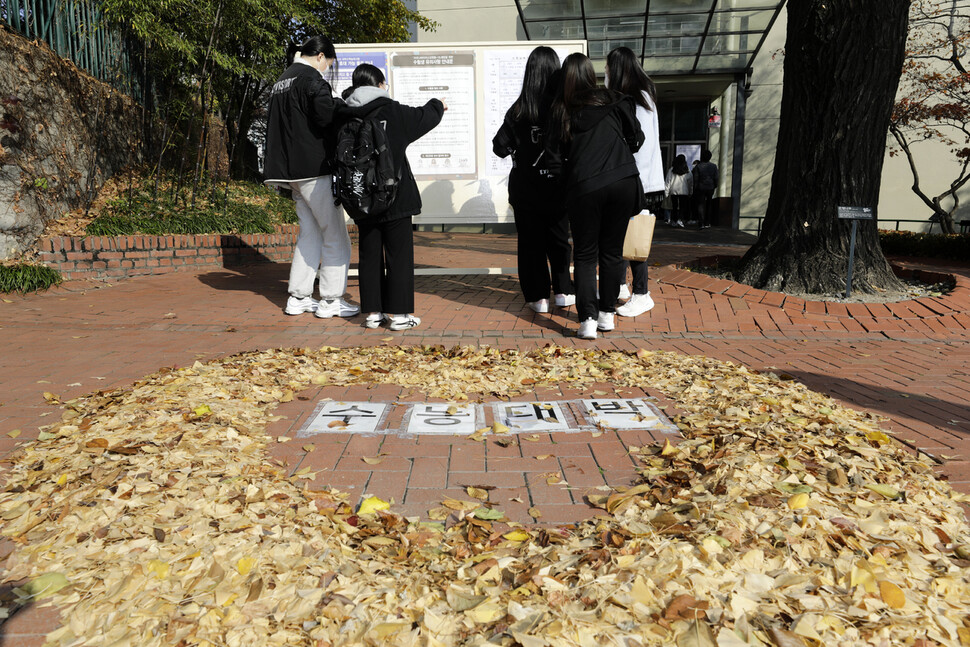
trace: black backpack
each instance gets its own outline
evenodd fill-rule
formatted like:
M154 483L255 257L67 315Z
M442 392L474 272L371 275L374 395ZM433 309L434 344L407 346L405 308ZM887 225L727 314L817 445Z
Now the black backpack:
M367 219L385 212L390 208L396 198L399 180L394 170L394 165L386 133L381 121L377 118L378 108L362 118L351 118L338 129L337 135L333 189L337 205L341 204L353 220Z

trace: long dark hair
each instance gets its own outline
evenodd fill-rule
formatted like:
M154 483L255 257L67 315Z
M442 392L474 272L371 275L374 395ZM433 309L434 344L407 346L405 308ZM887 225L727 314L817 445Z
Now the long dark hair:
M521 90L519 96L513 104L511 110L513 117L517 120L524 120L535 125L539 121L550 80L560 67L559 58L553 49L547 46L538 46L531 52L527 61Z
M604 106L614 102L618 95L605 88L596 85L596 72L593 68L593 62L584 54L575 51L563 60L561 80L562 89L552 106L552 123L559 126L559 135L563 142L568 142L572 137L569 123L576 112L585 106Z
M652 111L651 103L656 105L656 86L640 65L635 53L629 47L617 47L608 53L606 65L610 88L623 94L632 97L636 103L648 111ZM644 91L648 94L650 102L643 95Z
M336 78L338 64L335 48L332 42L327 36L321 34L310 37L302 44L291 43L287 49L286 58L287 68L294 63L296 51L299 51L302 56L312 57L322 54L327 58L333 60L334 62L330 69L330 75L331 79Z
M672 167L673 172L679 175L687 175L690 171L684 154L680 154L675 157Z

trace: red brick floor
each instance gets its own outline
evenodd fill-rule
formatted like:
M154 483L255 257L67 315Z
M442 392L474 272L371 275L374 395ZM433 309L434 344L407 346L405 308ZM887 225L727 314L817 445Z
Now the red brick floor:
M575 339L574 309L538 315L524 307L514 275L474 274L418 276L415 301L423 325L406 333L364 329L360 318L323 320L283 315L288 265L272 264L129 279L115 285L74 282L38 295L0 295L0 455L37 436L38 429L60 413L41 396L46 390L68 398L104 388L126 385L156 369L248 350L325 344L339 346L382 344L389 337L400 344L486 344L502 348L534 348L550 342L626 350L646 347L707 356L785 373L851 406L885 415L901 440L940 459L940 470L959 490L970 490L970 267L931 267L957 276L958 288L947 297L868 307L803 301L680 270L676 264L712 254L739 255L744 247L661 243L655 245L650 287L657 308L636 320L619 319L617 330L589 343ZM530 506L541 510L540 523L563 524L597 514L582 501L590 487L627 484L636 476L626 448L657 440L651 433L548 434L504 448L494 443L474 443L455 437L323 436L271 446L271 457L295 471L308 466L317 474L314 486L331 485L357 496L367 493L394 499L398 511L421 516L447 496L465 498L465 485L491 485L490 498L513 519L527 523ZM515 237L448 234L418 234L416 257L419 268L509 268L515 265ZM278 410L286 418L273 424L269 433L293 435L320 397L382 401L422 399L420 395L384 386L375 389L315 387ZM27 609L3 627L3 645L38 645L56 620L47 608ZM566 386L529 395L544 399L578 399L585 393ZM643 391L623 391L623 396L662 395L644 385ZM369 465L362 458L386 455L380 465ZM348 292L356 300L358 286L352 277ZM612 391L612 385L597 385L589 390ZM15 428L23 432L16 440L7 435ZM549 485L553 473L565 482Z

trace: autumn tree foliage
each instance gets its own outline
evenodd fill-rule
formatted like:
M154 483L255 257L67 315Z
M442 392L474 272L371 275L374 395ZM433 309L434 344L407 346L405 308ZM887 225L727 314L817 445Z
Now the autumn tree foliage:
M890 153L905 156L913 177L912 190L936 217L945 233L954 233L954 214L960 206L960 189L970 181L970 76L967 69L970 64L970 0L915 0L911 6L906 60L899 94L894 108L890 129L896 145ZM921 174L917 153L920 143L933 141L946 146L952 159L951 172L945 177Z
M164 166L177 169L179 178L191 175L196 183L204 164L212 115L227 129L226 146L234 177L254 177L257 173L257 153L251 132L260 120L268 87L282 73L287 46L319 32L327 35L336 43L363 42L397 42L407 40L411 23L424 30L433 30L436 24L396 0L100 0L101 9L111 25L137 44L133 50L150 92L146 102L156 136L160 136L162 146L147 156L156 168Z

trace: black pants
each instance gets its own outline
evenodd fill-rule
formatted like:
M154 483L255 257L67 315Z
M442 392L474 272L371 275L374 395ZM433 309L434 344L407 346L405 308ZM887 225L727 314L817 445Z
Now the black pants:
M394 314L408 314L414 312L414 258L412 221L411 216L385 222L370 223L358 220L359 244L359 279L361 310L366 313L379 312Z
M699 221L702 226L707 226L711 225L712 216L714 215L713 202L713 198L714 190L699 190L695 192L694 197L696 204L696 209Z
M673 219L676 221L686 222L691 220L691 196L687 195L680 195L672 194L671 196L673 207Z
M618 181L604 188L582 195L566 204L573 236L577 310L580 322L591 318L596 320L599 311L614 312L624 268L622 256L623 242L630 218L639 211L642 195L639 181L635 175ZM596 296L597 288L596 280L597 263L599 267L599 300Z
M647 290L648 276L648 265L646 261L629 261L628 263L631 270L633 279L632 286L632 294L645 294L649 291ZM625 281L625 263L621 277L621 284Z
M564 209L557 208L552 211L519 205L514 207L514 216L517 232L517 257L519 282L525 301L531 302L549 298L551 288L554 294L574 294L574 288L569 269L571 250L569 239L569 221Z

